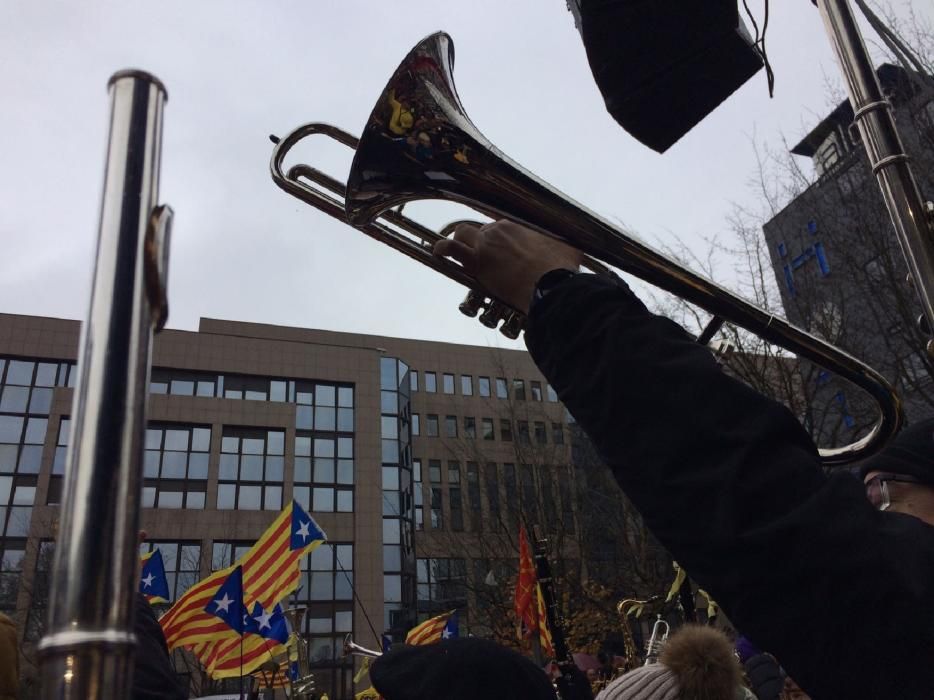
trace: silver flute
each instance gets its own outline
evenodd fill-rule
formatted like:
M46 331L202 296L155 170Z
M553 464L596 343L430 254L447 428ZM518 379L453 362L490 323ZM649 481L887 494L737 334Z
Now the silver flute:
M163 110L168 94L160 81L148 73L128 69L114 74L108 84L111 102L109 140L90 306L81 334L77 389L74 396L61 516L51 578L51 592L46 631L38 646L44 698L123 698L131 695L133 658L136 639L133 630L134 599L138 585L137 538L140 513L142 456L153 332L163 327L167 316L166 277L172 209L157 205Z

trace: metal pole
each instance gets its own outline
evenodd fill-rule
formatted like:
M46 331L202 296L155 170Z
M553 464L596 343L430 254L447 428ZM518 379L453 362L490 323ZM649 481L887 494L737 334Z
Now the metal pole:
M924 314L930 328L934 329L934 243L930 214L921 197L893 119L890 104L883 94L873 65L847 0L819 0L818 5L845 79L856 122L873 172L877 179ZM927 351L934 355L934 345L929 341Z
M165 284L171 209L157 206L163 110L167 95L161 81L142 71L120 71L108 83L111 100L110 128L97 248L89 313L81 334L78 383L74 397L61 517L52 573L47 633L39 643L43 698L123 698L131 696L133 655L136 639L133 630L134 600L138 586L137 535L139 524L142 455L153 329L161 328L166 318Z

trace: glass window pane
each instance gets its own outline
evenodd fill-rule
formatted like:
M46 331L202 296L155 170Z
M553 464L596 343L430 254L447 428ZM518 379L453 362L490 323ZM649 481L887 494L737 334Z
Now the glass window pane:
M239 452L239 445L240 441L239 437L229 436L222 436L222 452L229 453L235 453Z
M337 441L337 453L339 457L346 457L348 458L353 457L353 439L346 437L339 437Z
M284 455L284 442L285 434L281 431L269 431L267 434L267 444L266 453L270 455Z
M383 547L383 565L384 571L401 571L401 550L399 546L395 545L384 546Z
M198 452L206 452L210 450L210 442L211 432L210 428L193 428L192 431L191 450Z
M347 408L351 408L354 406L353 397L353 389L349 387L338 387L338 406Z
M333 600L333 575L330 573L311 574L309 597L312 600Z
M265 486L265 492L264 509L269 510L280 510L282 507L282 486Z
M381 412L394 414L398 413L398 404L397 393L390 391L381 391Z
M286 381L274 380L270 382L270 401L283 402L286 400Z
M188 466L188 477L191 479L206 479L208 472L208 463L209 457L208 453L193 453L189 455Z
M471 396L473 393L473 383L471 375L461 375L461 391L462 395L467 396Z
M9 499L12 489L13 478L10 476L0 476L0 504L5 505L9 504Z
M331 488L315 488L313 491L313 497L312 510L318 512L334 512L334 490Z
M184 479L187 471L187 452L163 452L161 477L172 479Z
M312 406L298 405L296 407L296 428L300 430L310 430L313 426L313 410Z
M336 396L335 387L324 385L316 385L316 406L325 406L334 407L336 404Z
M384 491L382 496L383 500L382 513L385 516L392 516L399 517L401 513L400 510L400 493L397 491Z
M196 395L202 397L214 397L215 393L215 385L213 381L198 381L196 385Z
M478 383L479 395L482 397L490 397L490 379L487 377L478 377Z
M398 430L398 418L395 416L382 416L381 421L381 436L386 439L394 439L398 438L399 431Z
M425 372L424 379L425 377L425 391L431 393L435 393L437 389L436 384L436 374L433 372Z
M306 486L295 486L293 489L293 497L306 511L311 510L310 495L310 488Z
M270 456L266 458L266 470L265 475L266 481L275 481L280 482L283 480L284 466L284 458L280 456Z
M22 447L20 454L18 470L21 473L35 474L39 472L41 464L42 450L42 446L27 446Z
M400 544L400 520L393 518L383 518L383 540L384 544Z
M352 632L352 624L353 616L352 611L335 611L334 622L335 632L342 633Z
M154 428L147 428L146 432L145 445L145 449L153 449L157 450L161 448L162 430ZM63 426L60 425L60 438L63 432ZM64 444L60 439L59 444Z
M383 356L380 360L380 369L381 387L387 389L396 389L398 386L396 375L397 369L397 361L393 358Z
M384 601L389 602L401 602L401 576L397 575L384 575Z
M32 512L32 507L13 507L9 509L9 517L6 532L6 537L25 537L28 535Z
M335 469L334 460L329 458L315 458L314 469L314 481L317 483L334 483L335 479Z
M353 512L353 491L349 490L337 490L337 512Z
M183 493L178 491L162 491L159 493L158 504L158 508L182 508L183 502Z
M194 381L172 379L170 386L170 393L174 395L181 395L190 396L194 394Z
M240 471L240 479L250 481L263 481L263 456L255 454L245 454L241 456Z
M383 490L389 490L398 491L399 487L399 469L396 467L390 467L384 466L382 469L382 486Z
M316 439L314 442L314 457L333 457L335 454L335 442L331 439Z
M55 384L55 380L58 368L58 363L46 363L42 362L38 364L34 385L41 387L53 387Z
M24 442L27 444L36 444L40 445L44 443L48 422L48 418L29 418L27 424L26 432Z
M10 360L7 371L6 383L24 386L29 386L32 382L34 363L25 361L15 360Z
M298 483L307 483L311 481L311 459L304 457L297 457L295 460L294 481Z
M33 505L35 499L36 487L34 486L19 486L14 489L12 504L15 505Z
M264 440L260 438L243 438L242 441L241 452L244 454L263 455L264 451Z
M337 430L344 432L352 432L354 429L354 413L352 408L340 408L338 411L338 419Z
M238 504L238 508L242 510L261 510L262 487L258 486L240 486L240 490Z
M217 509L233 509L235 505L236 486L233 484L218 484L217 501Z
M5 386L0 397L0 411L13 412L26 412L30 390L28 387L14 386Z
M31 413L47 414L50 412L53 393L53 389L37 388L32 391L30 400L29 411Z
M335 430L336 424L336 409L329 407L316 407L315 412L315 430L330 431Z
M195 492L189 491L187 495L187 509L204 509L205 505L206 496L205 492Z
M187 451L189 444L189 430L165 429L164 450Z
M354 469L353 460L343 459L338 460L337 483L342 484L354 484Z
M225 480L236 480L238 476L238 465L239 457L235 454L220 454L219 478Z
M353 600L353 591L352 587L353 575L352 571L340 571L335 574L335 591L334 596L335 600Z
M143 507L151 508L155 506L155 499L156 491L155 487L144 487L142 495Z
M0 472L5 473L13 473L16 469L17 454L18 450L17 445L0 445Z
M410 392L417 392L419 389L418 374L418 370L410 370Z
M382 462L391 463L399 462L399 442L396 440L382 440L382 451L381 456Z
M311 437L296 437L295 442L295 456L309 456L311 453Z
M444 373L443 376L443 393L448 394L454 394L454 374Z

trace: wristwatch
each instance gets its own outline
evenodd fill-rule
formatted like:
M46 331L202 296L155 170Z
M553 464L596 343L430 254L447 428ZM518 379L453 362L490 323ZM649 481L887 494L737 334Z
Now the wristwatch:
M546 273L541 277L536 285L530 307L530 312L533 307L557 286L563 282L579 274L579 272L568 269L559 268L550 271Z

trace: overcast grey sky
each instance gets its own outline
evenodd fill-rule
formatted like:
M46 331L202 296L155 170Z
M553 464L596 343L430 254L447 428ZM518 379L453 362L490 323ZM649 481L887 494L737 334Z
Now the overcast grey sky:
M663 156L629 138L606 113L564 0L410 0L404 4L357 0L186 2L57 2L0 0L0 301L0 311L81 319L85 317L102 180L108 106L106 79L119 68L138 67L156 74L168 87L162 162L162 199L176 210L170 266L170 328L195 329L201 316L487 345L510 344L455 310L464 289L279 191L268 176L269 133L283 134L306 121L328 121L358 134L386 80L410 47L427 34L443 28L454 37L456 86L472 120L505 153L601 215L623 222L653 244L679 237L699 253L705 249L702 237L722 229L733 202L756 204L748 182L756 166L750 138L779 145L782 134L794 143L827 112L825 76L838 76L818 13L808 0L772 2L767 48L776 74L775 98L770 100L762 72ZM350 157L341 147L316 145L303 152L342 178ZM934 13L929 0L914 0L914 9L929 18ZM431 220L454 218L443 215L431 208ZM749 3L761 18L762 2Z

